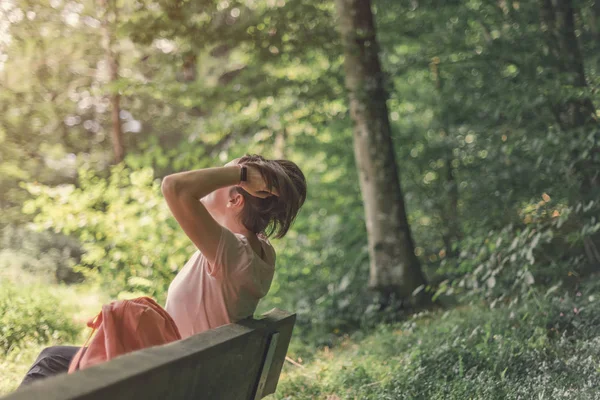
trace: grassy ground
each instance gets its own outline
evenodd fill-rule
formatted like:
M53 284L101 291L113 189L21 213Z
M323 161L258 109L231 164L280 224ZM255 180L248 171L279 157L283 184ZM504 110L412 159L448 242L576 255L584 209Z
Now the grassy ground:
M534 295L517 306L505 305L491 309L482 305L465 305L446 311L419 314L400 324L382 325L370 332L358 332L342 339L332 348L317 350L296 340L291 344L289 356L299 364L286 363L275 399L284 400L319 399L333 400L348 399L571 399L600 399L600 279L589 280L586 286L570 293L555 292L549 295ZM47 345L31 343L0 357L0 395L14 390L40 350ZM87 319L96 313L100 304L108 300L88 289L69 287L56 287L51 289L66 304L76 304L68 308L76 325L84 327Z
M405 323L394 325L382 325L369 334L358 334L344 340L336 347L306 354L306 349L295 343L289 354L296 360L303 359L302 367L287 363L275 398L284 400L319 399L335 400L344 399L461 399L600 399L600 310L598 280L572 295L535 296L520 306L491 308L480 306L465 306L447 311L418 315Z
M97 314L101 306L108 298L92 288L81 286L70 286L46 284L42 285L38 282L29 281L16 287L13 282L9 287L5 281L0 286L0 309L2 309L3 296L8 297L8 306L14 314L23 313L23 319L35 319L40 324L46 324L50 316L47 309L42 309L41 316L34 313L40 309L33 307L29 307L25 302L32 298L39 298L44 299L47 294L51 294L53 300L58 298L54 312L66 316L70 325L80 329L80 334L72 340L67 342L59 337L51 338L45 343L39 343L34 334L26 339L15 348L11 349L6 353L0 349L0 396L11 392L19 385L24 375L41 350L46 347L54 344L75 345L81 345L87 337L87 331L86 324L87 320ZM0 318L0 329L9 329L14 331L17 327L10 324L16 320L5 313ZM20 293L13 296L7 296L6 290L14 290L15 286ZM7 335L5 331L0 333L0 339L5 339Z

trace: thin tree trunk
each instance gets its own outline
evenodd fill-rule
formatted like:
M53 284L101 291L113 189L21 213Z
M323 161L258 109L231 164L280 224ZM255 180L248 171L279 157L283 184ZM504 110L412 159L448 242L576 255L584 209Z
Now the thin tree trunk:
M559 79L561 79L563 84L583 89L587 88L583 57L575 31L574 9L571 0L540 0L540 13L541 27L545 34L547 43L556 64ZM570 140L583 140L591 132L595 132L595 140L590 158L584 160L578 152L574 152L575 167L583 178L582 191L585 195L592 189L600 186L600 166L594 160L594 155L598 148L598 142L600 134L600 126L595 115L595 108L590 98L569 98L553 105L553 111L561 128L566 131L575 131L575 137Z
M385 299L395 296L405 299L409 297L415 289L427 283L414 252L414 246L407 218L405 207L391 135L382 70L380 66L376 36L370 0L335 0L339 21L339 25L345 53L345 75L346 86L349 93L350 110L354 125L354 148L365 211L370 259L369 287L381 293ZM419 301L426 297L421 295Z
M182 73L184 82L193 82L196 80L197 72L197 54L189 52L184 56Z
M458 186L455 177L455 170L453 166L453 158L452 149L449 136L450 130L450 124L443 94L443 82L441 76L441 68L439 58L435 57L431 64L431 70L434 77L436 88L438 92L438 111L442 126L442 133L445 143L444 159L446 176L445 186L445 190L448 196L446 201L442 199L441 211L445 226L446 231L443 235L445 250L447 256L456 258L459 254L459 243L462 237L458 214L458 198L459 200Z
M594 3L592 11L592 32L595 34L596 44L600 43L600 0L596 0Z
M104 45L106 57L109 69L109 84L116 82L119 78L119 54L113 50L114 43L113 28L110 19L111 10L114 17L113 23L116 24L118 16L117 6L113 0L98 0L102 9L103 15L101 20L102 22ZM117 91L110 93L109 97L111 105L111 135L115 159L115 163L120 163L124 158L125 153L122 128L120 118L120 95Z
M274 146L274 157L277 159L284 159L285 157L285 150L286 134L286 130L287 129L283 128L276 133L276 134Z

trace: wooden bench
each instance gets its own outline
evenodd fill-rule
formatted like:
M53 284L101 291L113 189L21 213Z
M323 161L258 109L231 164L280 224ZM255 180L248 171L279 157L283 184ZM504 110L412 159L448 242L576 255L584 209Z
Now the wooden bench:
M71 374L64 374L33 383L2 398L2 400L138 400L154 399L161 400L220 400L235 400L260 399L275 392L290 340L296 316L275 308L259 319L249 319L208 331L180 341L131 353L102 364Z

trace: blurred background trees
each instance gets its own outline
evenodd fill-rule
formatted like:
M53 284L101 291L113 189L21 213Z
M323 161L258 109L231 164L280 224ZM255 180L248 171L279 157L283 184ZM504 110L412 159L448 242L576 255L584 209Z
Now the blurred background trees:
M277 0L127 1L6 0L0 6L0 203L3 238L0 256L2 271L28 271L57 281L96 283L114 298L145 294L164 300L169 282L194 249L169 215L159 192L160 178L173 171L218 165L247 152L292 159L302 167L309 182L309 197L289 236L274 243L279 254L276 279L261 308L277 307L298 311L298 326L326 342L329 335L383 318L369 288L369 249L363 198L368 189L359 185L363 163L355 159L353 128L346 81L361 68L345 53L343 35L365 35L355 26L341 31L334 2ZM414 270L422 269L428 284L420 289L437 299L458 295L491 301L520 299L533 289L576 284L600 265L599 210L600 158L598 113L600 76L599 1L483 1L375 0L370 4L376 28L372 42L362 42L364 51L380 58L379 88L365 102L380 101L366 128L382 123L390 139L373 160L396 159L397 178L391 166L389 192L380 185L372 189L382 211L405 208L414 248L402 247ZM339 4L369 7L364 0ZM401 181L402 195L394 188Z

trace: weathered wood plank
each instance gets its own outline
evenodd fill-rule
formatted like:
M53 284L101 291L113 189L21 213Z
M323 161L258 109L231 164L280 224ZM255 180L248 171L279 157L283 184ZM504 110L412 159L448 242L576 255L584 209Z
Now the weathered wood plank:
M259 320L246 320L199 334L184 340L162 346L146 349L117 358L109 362L69 375L65 374L34 383L7 396L3 400L45 399L50 400L101 400L157 399L164 400L203 399L244 400L254 398L269 339L274 332L279 332L277 345L262 396L275 392L296 317L275 308Z
M279 378L285 359L291 338L296 318L295 314L290 314L282 310L277 309L273 309L257 320L249 320L254 324L262 324L261 327L269 332L279 331L278 343L263 393L264 396L275 392ZM249 322L243 321L242 324Z

